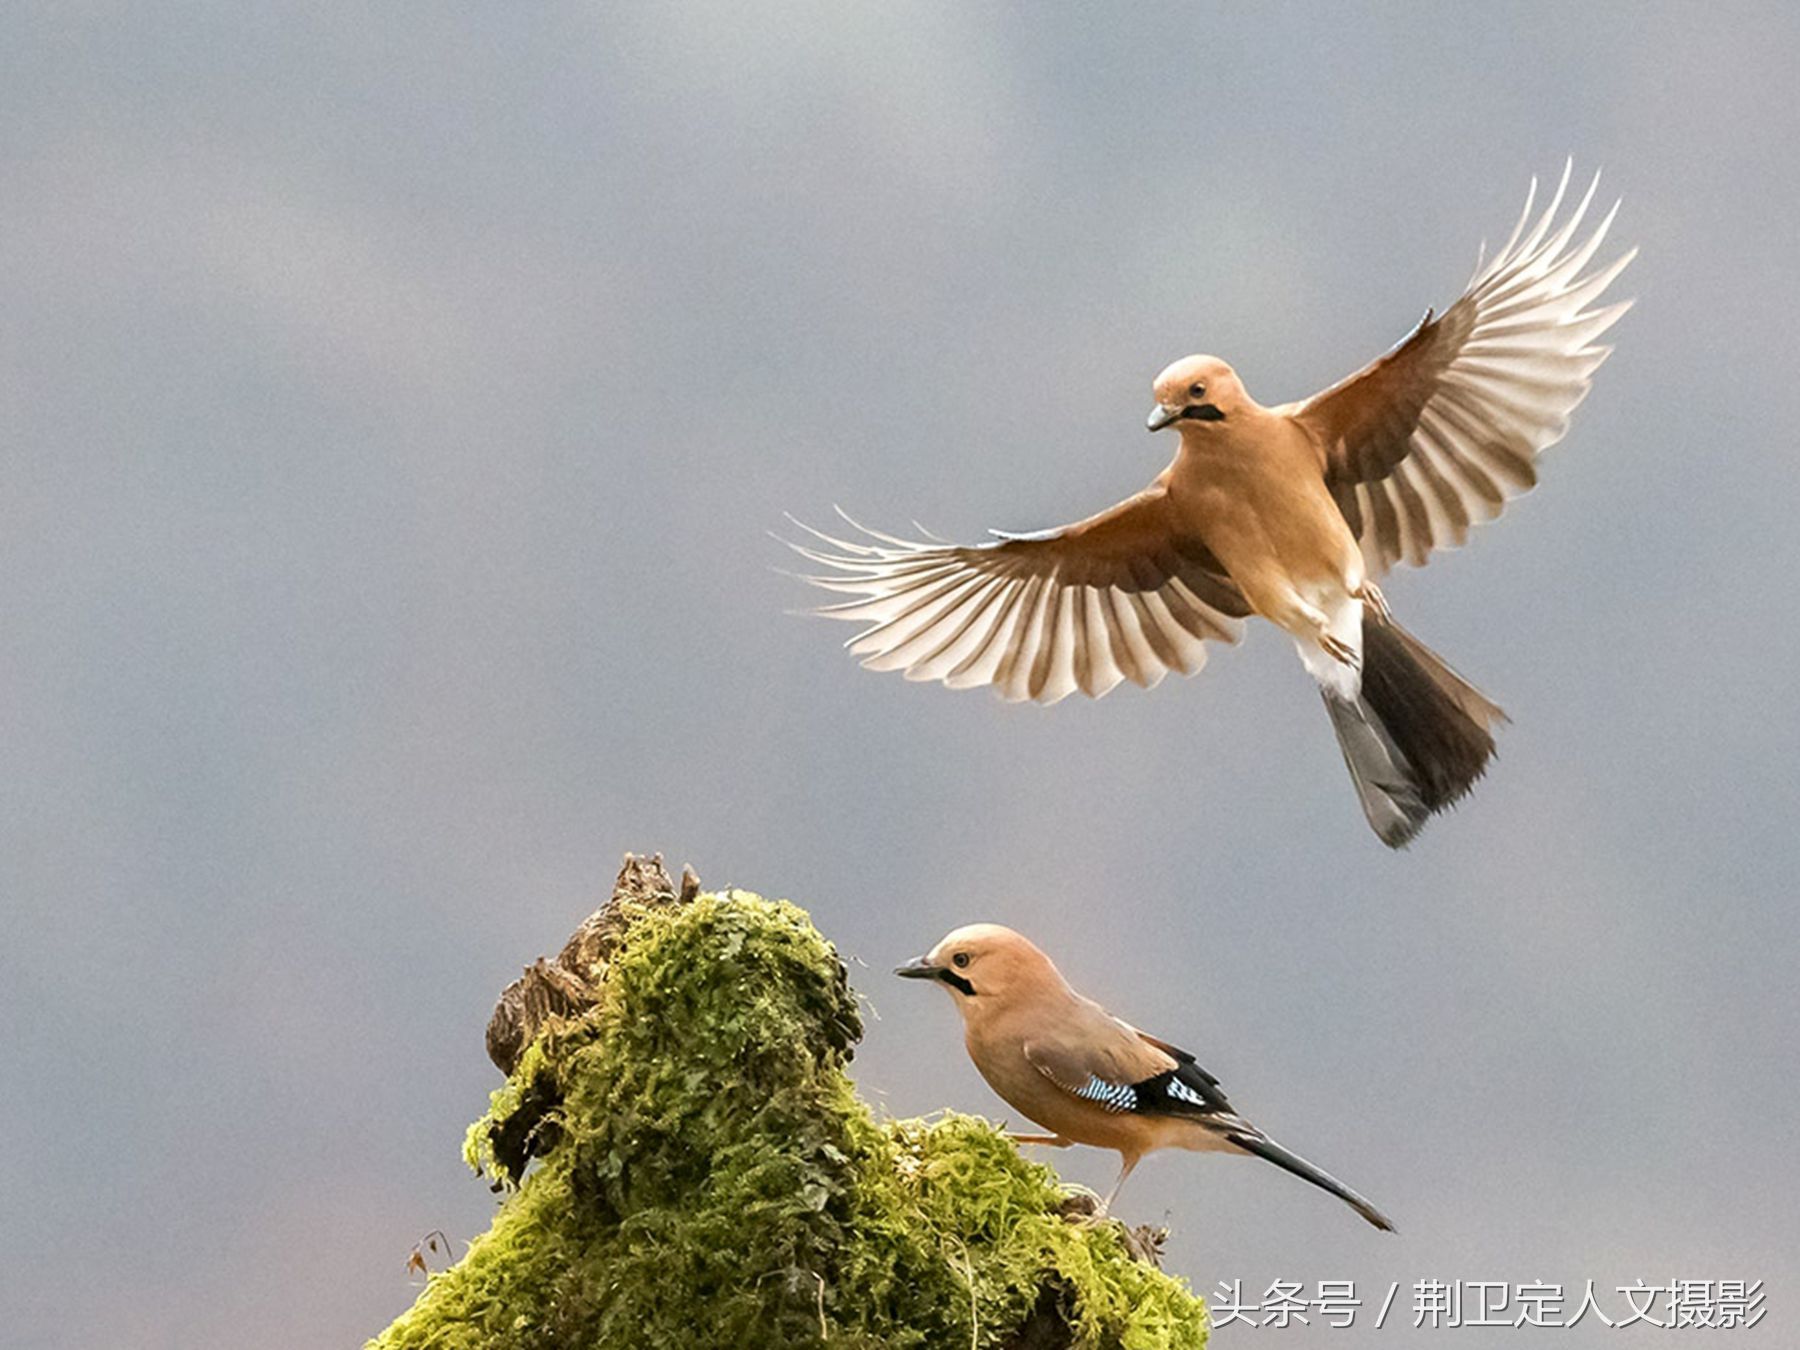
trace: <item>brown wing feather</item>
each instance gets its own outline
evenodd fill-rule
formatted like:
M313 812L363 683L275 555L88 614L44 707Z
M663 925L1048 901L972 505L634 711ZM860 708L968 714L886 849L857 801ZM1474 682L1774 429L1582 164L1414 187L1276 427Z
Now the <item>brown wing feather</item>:
M903 539L855 525L866 541L847 541L809 529L819 545L789 544L802 556L832 571L804 579L853 599L815 612L868 625L846 644L871 669L904 671L909 679L940 681L953 688L993 685L1009 700L1056 701L1076 691L1098 698L1124 680L1152 687L1171 669L1190 675L1204 666L1206 641L1236 642L1249 607L1212 552L1176 520L1161 479L1141 493L1076 525L1034 534L997 534L993 542L971 546Z
M1090 1005L1078 1024L1043 1028L1025 1047L1026 1059L1059 1088L1111 1112L1198 1119L1219 1128L1255 1129L1235 1113L1215 1077L1197 1064L1192 1055L1105 1014L1097 1005Z
M1570 414L1586 394L1591 376L1611 350L1594 343L1630 305L1588 308L1635 255L1635 249L1592 273L1582 273L1612 224L1617 205L1587 238L1572 242L1597 187L1597 178L1569 220L1550 232L1569 180L1566 169L1554 200L1527 234L1536 184L1510 240L1442 317L1427 316L1404 341L1367 368L1287 411L1311 431L1323 450L1327 483L1375 573L1402 560L1421 566L1432 551L1464 543L1470 525L1496 517L1509 497L1527 490L1536 482L1535 456L1564 435Z
M1092 1080L1124 1087L1176 1068L1177 1060L1141 1036L1136 1029L1109 1015L1096 1005L1085 1004L1085 1015L1075 1022L1046 1026L1036 1031L1025 1048L1028 1060L1046 1077L1069 1092L1080 1094Z

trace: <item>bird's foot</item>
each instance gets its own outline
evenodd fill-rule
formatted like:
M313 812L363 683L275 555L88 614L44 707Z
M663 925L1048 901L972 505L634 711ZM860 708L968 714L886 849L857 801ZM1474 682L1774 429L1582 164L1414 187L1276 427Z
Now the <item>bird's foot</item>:
M1354 593L1358 599L1364 602L1378 619L1384 623L1392 623L1391 611L1380 588L1373 581L1365 581L1360 589Z
M1110 1221L1106 1204L1098 1194L1084 1187L1072 1187L1066 1189L1058 1211L1059 1216L1068 1222L1080 1225L1098 1225Z
M1069 1147L1072 1141L1065 1137L1055 1134L1007 1132L1006 1137L1016 1145L1030 1144L1051 1147Z
M1340 663L1352 669L1360 669L1361 663L1360 653L1353 647L1327 631L1320 634L1318 638L1319 645L1332 657Z
M1294 609L1291 622L1282 624L1303 641L1309 638L1338 663L1359 671L1362 663L1356 648L1334 634L1331 615L1297 595L1292 598Z

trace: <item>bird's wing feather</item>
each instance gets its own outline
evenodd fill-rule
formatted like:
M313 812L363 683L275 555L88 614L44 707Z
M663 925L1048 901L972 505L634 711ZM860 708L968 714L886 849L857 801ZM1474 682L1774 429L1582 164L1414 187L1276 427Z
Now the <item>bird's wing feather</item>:
M819 542L789 547L830 572L804 579L853 599L815 612L868 625L846 644L870 669L903 671L910 680L937 680L953 688L993 685L1008 699L1053 703L1077 691L1096 698L1125 680L1151 687L1172 669L1188 675L1202 668L1207 640L1237 642L1249 606L1209 548L1178 524L1161 481L1097 516L1067 527L1028 534L997 534L992 542L967 546L902 539L855 525L865 540L852 542L805 528Z
M1564 436L1571 413L1587 394L1591 376L1612 349L1595 342L1629 307L1629 301L1591 308L1637 250L1584 274L1619 210L1617 204L1584 240L1574 239L1598 186L1598 175L1569 220L1551 230L1570 178L1567 168L1553 200L1528 231L1537 182L1509 241L1440 318L1430 313L1401 344L1356 374L1286 411L1310 430L1324 451L1326 479L1372 570L1382 574L1400 560L1422 566L1433 550L1461 546L1471 526L1498 516L1508 500L1536 484L1535 456Z
M1035 1036L1024 1048L1028 1061L1059 1088L1112 1112L1203 1118L1226 1129L1254 1129L1236 1115L1214 1076L1196 1064L1193 1056L1146 1035L1130 1025L1102 1014L1104 1021L1090 1018L1075 1026L1048 1030Z

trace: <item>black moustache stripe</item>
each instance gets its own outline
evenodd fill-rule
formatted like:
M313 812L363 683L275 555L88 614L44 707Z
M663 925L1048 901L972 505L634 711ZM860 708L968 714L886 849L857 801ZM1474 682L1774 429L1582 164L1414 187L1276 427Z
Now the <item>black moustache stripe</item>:
M1215 405L1208 403L1186 407L1180 415L1180 420L1213 421L1220 421L1225 420L1225 414Z
M966 996L972 997L977 995L973 985L965 978L945 969L940 975L941 980L952 987L957 989Z

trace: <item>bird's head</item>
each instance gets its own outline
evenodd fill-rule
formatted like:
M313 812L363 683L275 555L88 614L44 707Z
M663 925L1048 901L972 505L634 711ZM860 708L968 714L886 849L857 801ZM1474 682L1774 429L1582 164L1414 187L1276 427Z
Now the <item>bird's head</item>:
M1011 998L1032 989L1045 980L1058 987L1063 981L1051 960L1025 937L1008 927L982 923L959 928L942 939L928 954L896 969L895 973L902 977L937 981L948 989L965 1016L975 1015L979 1010L1001 1006Z
M1154 432L1179 423L1183 430L1225 421L1248 405L1248 398L1234 370L1224 361L1210 355L1195 355L1173 362L1157 377L1153 385L1156 406L1147 420L1147 428Z

